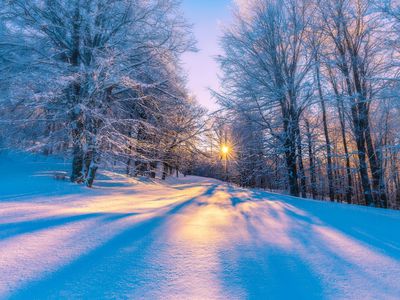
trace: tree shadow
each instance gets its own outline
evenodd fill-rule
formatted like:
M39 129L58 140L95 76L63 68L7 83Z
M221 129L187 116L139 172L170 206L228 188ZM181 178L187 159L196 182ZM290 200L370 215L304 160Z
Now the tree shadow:
M248 194L244 197L239 197L235 194L237 190L229 186L226 191L230 194L230 198L233 208L244 203L259 203L263 202L268 203L282 203L286 214L291 217L304 221L309 225L323 225L331 227L360 242L374 247L375 250L385 255L388 255L398 260L400 256L400 241L398 233L394 228L398 228L400 221L400 215L398 212L359 206L308 199L299 198L262 191L254 190L242 190ZM246 212L240 211L247 218L251 218L251 215L246 215ZM269 213L273 215L276 211L273 210ZM301 215L297 212L301 210Z
M400 221L400 214L396 212L366 207L307 199L279 195L265 192L255 192L251 194L259 201L273 201L286 203L285 210L288 215L298 219L303 220L309 224L322 224L326 226L331 227L345 235L364 244L371 246L381 254L389 256L398 260L400 257L400 234L394 229L399 227ZM306 214L297 214L294 207L303 211Z
M57 298L63 295L67 297L82 298L129 298L124 292L132 293L143 285L147 273L142 273L148 266L149 260L145 258L148 254L146 250L160 235L164 234L160 227L167 222L174 216L197 201L199 197L212 195L216 187L212 186L201 194L179 203L169 206L167 210L160 214L140 222L123 229L99 246L87 253L81 254L77 259L40 279L27 284L10 295L10 299L26 299L34 297L41 298Z
M320 299L330 295L340 295L344 290L334 290L326 278L336 276L346 286L348 278L346 274L356 274L366 282L373 282L377 288L371 288L371 293L392 296L400 293L400 289L384 278L381 271L365 268L366 261L360 262L349 249L338 249L343 238L346 243L354 243L360 249L366 250L372 246L372 254L383 255L378 257L391 257L399 262L400 250L394 243L400 241L391 234L383 234L384 238L380 239L382 231L392 228L398 228L399 215L381 221L388 224L374 224L367 209L361 208L364 213L358 213L360 208L301 199L256 191L247 191L241 196L236 189L227 187L233 211L241 217L234 225L244 229L247 242L237 241L229 250L221 252L220 257L223 273L224 282L242 293L241 298L252 299L262 299L266 297L273 299ZM338 234L338 240L329 241L330 235L324 237L314 231L317 226ZM270 223L281 225L277 235L272 232L275 228ZM356 298L361 292L356 289L352 291ZM331 269L324 269L319 263L326 264ZM336 212L325 205L335 206ZM286 239L289 243L279 243ZM374 233L366 236L365 232ZM364 234L360 233L361 228Z
M139 214L138 213L132 212L130 213L93 213L72 215L55 217L51 217L18 222L0 224L0 241L10 237L15 237L18 235L34 233L34 232L42 230L47 230L55 227L67 225L70 223L78 222L94 218L98 218L105 222L109 222Z

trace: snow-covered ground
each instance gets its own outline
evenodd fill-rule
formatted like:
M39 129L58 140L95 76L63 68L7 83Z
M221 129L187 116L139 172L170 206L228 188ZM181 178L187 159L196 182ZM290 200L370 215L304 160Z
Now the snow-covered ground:
M93 190L52 178L52 171L65 169L69 166L56 160L19 155L0 154L0 298L23 299L61 298L76 299L282 299L400 299L400 212L298 199L265 192L241 189L210 179L190 177L165 183L137 181L110 173L104 173Z

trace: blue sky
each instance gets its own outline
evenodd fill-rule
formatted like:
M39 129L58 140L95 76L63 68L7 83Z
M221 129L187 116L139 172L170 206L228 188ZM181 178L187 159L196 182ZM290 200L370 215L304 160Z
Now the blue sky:
M184 58L185 67L189 77L188 86L191 92L195 95L200 103L210 109L214 110L218 107L211 98L208 88L218 89L219 85L217 75L219 67L215 62L213 57L221 53L218 40L221 35L221 24L229 22L231 12L232 0L183 0L183 7L186 17L190 23L194 23L194 31L198 44L199 52L186 54Z

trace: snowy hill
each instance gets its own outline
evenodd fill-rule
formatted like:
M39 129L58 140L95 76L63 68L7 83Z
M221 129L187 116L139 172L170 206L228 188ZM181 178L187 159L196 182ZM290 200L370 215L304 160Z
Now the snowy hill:
M57 160L23 155L0 154L0 298L23 299L41 298L132 299L400 299L400 212L299 199L265 192L241 189L211 179L192 177L170 181L166 183L138 181L111 173L103 173L93 190L53 178L54 171L68 170L68 164Z

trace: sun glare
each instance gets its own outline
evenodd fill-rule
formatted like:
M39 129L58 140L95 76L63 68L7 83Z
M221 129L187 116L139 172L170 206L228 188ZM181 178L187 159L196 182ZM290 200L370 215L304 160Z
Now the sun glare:
M229 153L229 147L225 145L224 146L223 145L221 149L222 153L227 154Z

